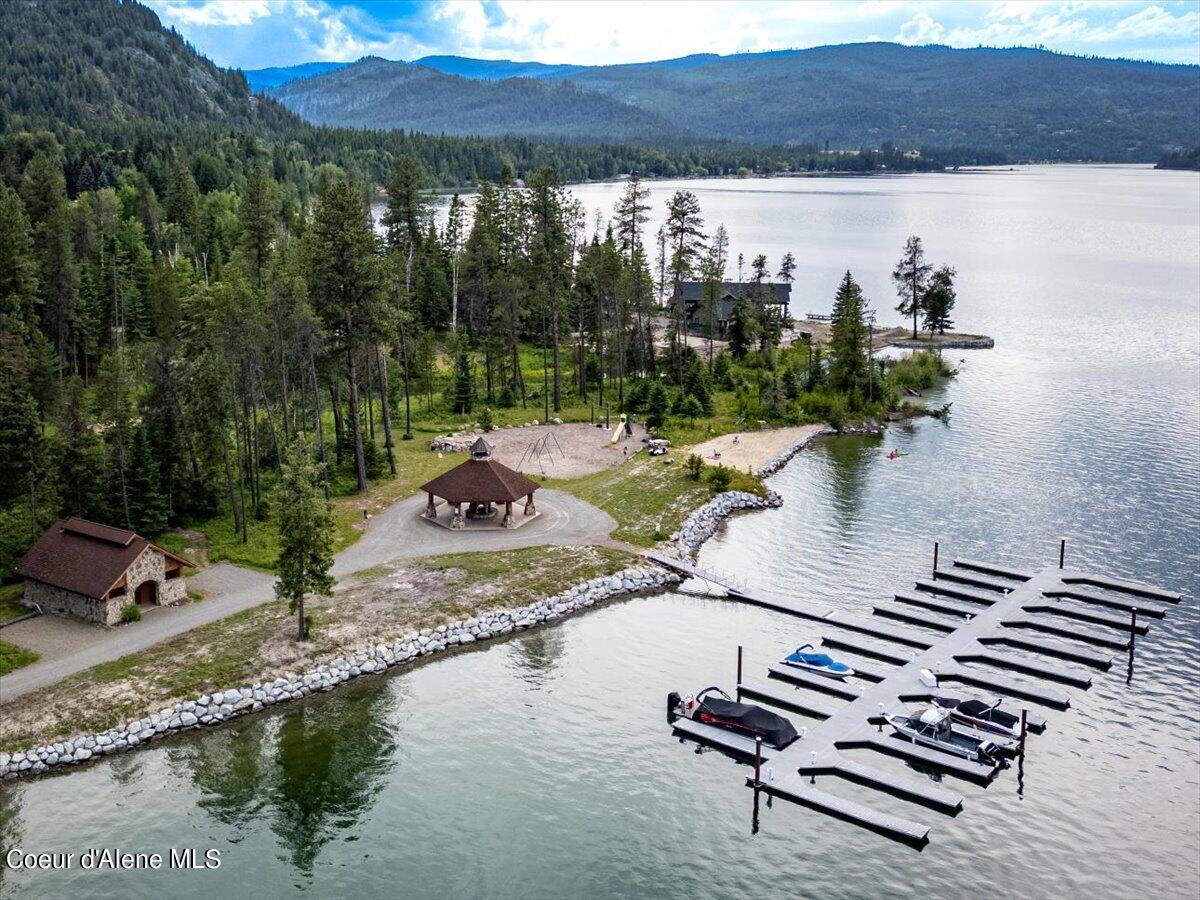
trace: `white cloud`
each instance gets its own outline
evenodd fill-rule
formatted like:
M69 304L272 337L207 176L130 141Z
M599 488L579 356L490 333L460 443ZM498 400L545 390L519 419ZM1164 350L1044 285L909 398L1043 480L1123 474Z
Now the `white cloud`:
M160 10L166 18L185 24L199 26L245 26L271 14L270 4L265 0L208 0L197 5L167 0L159 4Z
M1193 0L869 0L863 2L764 0L695 0L688 2L593 0L523 2L519 0L441 0L332 6L324 0L144 0L220 64L248 67L292 64L309 60L352 60L368 53L399 60L438 54L584 64L617 64L689 55L807 47L884 38L908 44L943 43L955 46L1039 44L1069 52L1200 62L1200 5Z

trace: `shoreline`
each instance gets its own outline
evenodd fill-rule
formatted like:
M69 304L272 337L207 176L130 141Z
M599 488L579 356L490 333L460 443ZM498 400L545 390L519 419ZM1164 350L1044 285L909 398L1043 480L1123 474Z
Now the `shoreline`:
M678 575L649 564L590 579L523 607L492 611L408 633L388 643L373 643L318 664L301 673L287 672L249 684L201 694L103 731L0 754L0 782L43 775L135 748L178 733L210 727L319 692L328 692L349 681L436 654L544 625L609 599L657 593L682 580ZM691 559L734 513L782 507L783 497L769 488L766 498L742 491L725 491L691 512L666 544ZM817 437L836 433L826 425L788 428L787 437L800 436L761 462L756 471L763 478L776 473Z

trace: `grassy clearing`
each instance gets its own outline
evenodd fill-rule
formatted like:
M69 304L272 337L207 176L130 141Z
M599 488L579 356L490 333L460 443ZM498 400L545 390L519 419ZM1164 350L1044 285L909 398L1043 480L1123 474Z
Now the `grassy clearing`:
M650 547L677 529L687 514L708 500L713 494L712 488L689 477L681 457L666 465L663 457L650 457L640 454L629 463L580 478L548 481L546 485L567 491L608 512L619 524L612 537L637 546ZM744 473L735 473L729 489L760 492L764 490L760 480Z
M266 675L299 670L371 642L386 642L410 631L491 609L522 605L598 575L612 573L637 561L634 555L603 547L522 548L498 553L462 553L400 563L381 571L375 579L327 598L317 598L309 605L316 621L314 637L301 645L294 640L295 618L283 601L273 601L191 631L177 638L93 668L6 704L0 717L0 747L10 750L73 735L107 729L184 698L254 681ZM8 652L0 642L0 660Z
M6 675L15 670L34 662L41 657L37 653L0 640L0 676Z
M24 594L24 583L19 581L14 583L0 586L0 624L27 614L31 611L19 602Z

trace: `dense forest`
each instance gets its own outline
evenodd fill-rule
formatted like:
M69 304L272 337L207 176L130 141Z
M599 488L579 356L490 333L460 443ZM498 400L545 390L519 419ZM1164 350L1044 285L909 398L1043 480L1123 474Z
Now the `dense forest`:
M345 69L276 88L273 93L297 111L318 113L341 125L405 125L407 115L428 131L503 134L515 106L526 132L561 138L600 134L660 143L690 138L727 139L765 145L876 146L887 140L904 147L969 146L1014 160L1087 160L1153 162L1166 148L1200 142L1200 71L1198 67L1072 56L1031 48L952 48L877 42L727 56L701 55L649 63L608 66L555 66L428 56L411 65L375 61L370 78L348 77ZM539 120L528 104L539 96L563 118ZM566 81L577 90L554 92ZM271 81L288 76L275 69ZM414 72L429 73L415 84ZM474 85L452 74L477 79Z
M155 535L171 524L246 543L278 523L272 499L286 460L307 451L326 496L363 493L372 481L398 474L398 442L414 436L417 419L431 429L474 419L583 416L589 407L631 411L655 426L711 415L718 391L741 419L837 421L883 408L894 389L863 350L861 294L848 272L835 301L835 328L827 351L779 347L784 323L769 304L746 301L735 310L728 353L682 341L685 310L671 298L684 279L705 282L704 333L711 338L719 286L732 268L724 229L706 224L694 194L677 191L659 234L645 235L647 189L633 177L607 223L588 222L563 181L594 165L616 170L639 159L690 166L723 152L730 167L745 160L740 151L619 151L612 148L331 130L303 124L272 101L251 97L241 76L217 71L134 3L24 3L0 6L5 73L0 147L0 574L58 517L70 513ZM441 229L431 213L431 187L470 176L478 192L471 209L457 196ZM747 261L751 281L790 280L796 266L790 255L770 266L763 256ZM848 157L865 167L905 157L886 147ZM44 33L43 11L64 39L31 48L27 35ZM369 208L383 186L387 212L374 223ZM914 254L911 285L930 280ZM149 85L157 81L172 104L160 107ZM931 330L950 320L926 315Z
M1164 154L1154 166L1158 169L1168 169L1200 171L1200 145L1187 150L1177 150Z
M606 140L632 143L675 144L697 139L665 118L566 82L516 78L487 82L443 73L429 67L369 57L337 70L290 82L271 90L269 94L309 121L327 125L379 129L406 128L411 130L462 135L512 135L555 140Z
M189 47L175 32L163 29L154 13L137 3L112 0L15 0L0 5L0 176L12 182L36 152L54 144L60 153L68 195L117 185L119 170L132 167L144 172L160 190L167 167L167 147L177 146L194 159L200 189L227 188L241 178L246 161L269 152L274 178L294 185L301 194L341 172L376 185L386 180L394 156L411 154L423 160L438 187L472 186L478 178L497 180L507 168L520 177L541 167L551 167L567 181L603 179L630 172L659 176L781 172L831 168L860 170L933 169L950 164L1000 162L999 156L957 149L932 150L917 158L888 149L826 155L813 146L774 148L715 143L668 147L546 142L519 137L457 137L400 130L383 132L311 126L273 100L250 93L242 73L223 71Z

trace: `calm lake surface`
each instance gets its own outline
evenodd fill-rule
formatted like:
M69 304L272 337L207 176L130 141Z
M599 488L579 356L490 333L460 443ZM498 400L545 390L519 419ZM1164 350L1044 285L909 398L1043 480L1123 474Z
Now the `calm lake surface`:
M1186 602L1140 643L1133 685L1119 672L1103 673L1030 744L1021 794L1014 768L985 789L954 782L967 799L956 820L872 794L870 803L932 824L931 844L921 853L785 802L762 808L756 835L744 769L716 753L697 754L671 737L662 716L665 692L733 682L735 645L746 645L748 678L817 632L801 621L719 599L680 593L616 603L557 625L390 676L368 679L320 698L73 772L0 789L0 846L34 850L218 848L223 867L211 872L0 873L4 896L507 897L984 897L1195 898L1200 892L1200 614L1200 462L1200 175L1124 167L1060 167L960 175L655 183L655 209L679 185L698 193L708 223L725 222L737 251L798 257L798 311L828 311L839 274L851 268L888 323L894 303L889 274L906 235L920 233L932 258L958 266L960 327L994 335L996 350L953 353L963 371L943 392L954 405L949 425L926 420L876 439L838 438L801 454L771 481L786 505L736 519L702 550L703 563L738 572L755 587L861 612L928 569L933 539L950 555L983 557L1031 568L1054 563L1059 536L1068 537L1068 563L1183 590ZM611 211L620 185L578 188L587 207ZM830 789L854 798L868 795L840 783ZM897 462L883 458L893 445L910 454Z

